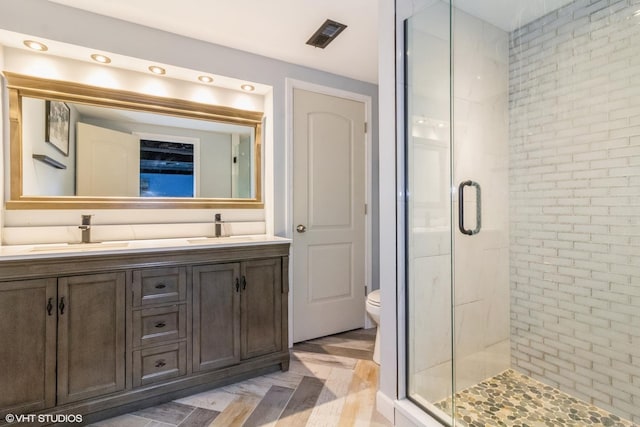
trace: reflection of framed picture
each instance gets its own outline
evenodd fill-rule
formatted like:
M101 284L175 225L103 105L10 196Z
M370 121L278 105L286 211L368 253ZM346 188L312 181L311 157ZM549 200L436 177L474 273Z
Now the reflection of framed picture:
M46 141L50 143L59 150L67 157L69 153L69 138L70 116L70 108L63 102L46 100L46 124L45 135Z

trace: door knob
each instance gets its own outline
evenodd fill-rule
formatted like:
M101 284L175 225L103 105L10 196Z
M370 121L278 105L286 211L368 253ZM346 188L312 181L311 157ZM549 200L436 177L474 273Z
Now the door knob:
M301 224L296 227L297 232L302 233L304 233L306 230L306 226L305 226Z

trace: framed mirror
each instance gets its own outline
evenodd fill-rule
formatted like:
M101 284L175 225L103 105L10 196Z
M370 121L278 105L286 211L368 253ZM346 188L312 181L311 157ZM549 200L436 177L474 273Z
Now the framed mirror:
M75 83L44 79L4 72L9 94L10 138L10 196L6 203L7 209L42 209L201 208L262 208L262 113L84 85Z

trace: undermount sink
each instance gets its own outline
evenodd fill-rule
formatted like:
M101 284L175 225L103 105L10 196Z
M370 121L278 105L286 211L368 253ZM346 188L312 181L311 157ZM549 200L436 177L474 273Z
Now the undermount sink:
M78 251L94 249L124 248L129 246L129 242L97 242L95 243L76 243L54 244L48 244L35 246L29 250L32 252L53 252Z

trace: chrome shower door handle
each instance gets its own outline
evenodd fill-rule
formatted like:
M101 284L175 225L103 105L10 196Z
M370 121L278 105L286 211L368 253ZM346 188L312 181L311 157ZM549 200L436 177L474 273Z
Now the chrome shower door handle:
M458 190L458 223L459 229L463 234L471 236L479 233L481 229L481 188L479 183L469 180L460 183ZM464 187L469 186L475 187L476 191L476 228L472 230L466 229L464 225Z
M301 224L296 227L296 231L299 233L303 233L306 232L306 226L305 226Z

